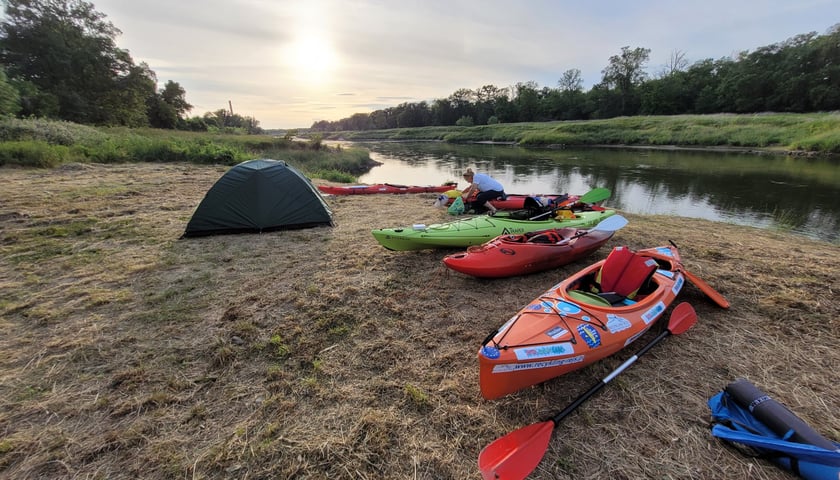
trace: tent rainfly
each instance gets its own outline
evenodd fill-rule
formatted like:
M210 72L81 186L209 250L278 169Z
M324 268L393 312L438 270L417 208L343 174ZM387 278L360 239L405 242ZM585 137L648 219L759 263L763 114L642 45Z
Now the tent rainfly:
M191 237L231 233L246 233L305 228L324 225L333 226L332 213L318 190L309 179L284 161L265 159L244 161L230 169L212 186L196 209L186 228L183 237Z

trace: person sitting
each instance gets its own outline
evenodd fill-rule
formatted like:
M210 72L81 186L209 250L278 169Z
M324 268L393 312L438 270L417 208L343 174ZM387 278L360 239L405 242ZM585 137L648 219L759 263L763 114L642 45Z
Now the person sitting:
M502 184L487 174L475 173L471 168L467 168L462 177L471 184L462 192L462 197L468 209L472 209L475 213L483 213L488 210L492 216L498 210L489 201L499 198L504 198L505 194ZM472 200L469 199L474 196Z

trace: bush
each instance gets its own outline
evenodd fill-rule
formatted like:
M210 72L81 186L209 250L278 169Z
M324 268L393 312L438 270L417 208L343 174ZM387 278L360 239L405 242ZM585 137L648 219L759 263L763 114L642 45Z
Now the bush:
M72 160L70 148L62 145L51 145L41 141L12 141L0 143L0 166L15 165L29 167L52 168L64 163Z
M0 141L24 141L28 140L43 141L50 144L70 146L68 145L81 144L90 145L104 140L107 136L95 128L70 122L39 119L20 119L8 117L10 118L0 118Z
M456 126L473 126L476 124L471 116L463 116L456 121Z

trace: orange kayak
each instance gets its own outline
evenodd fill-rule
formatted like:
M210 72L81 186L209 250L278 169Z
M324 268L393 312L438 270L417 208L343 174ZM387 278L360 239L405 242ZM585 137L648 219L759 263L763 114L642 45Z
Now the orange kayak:
M635 251L617 246L606 259L589 266L549 289L525 306L500 328L486 339L478 353L480 391L485 399L495 399L581 368L613 354L624 348L646 332L673 302L685 283L679 251L673 245Z

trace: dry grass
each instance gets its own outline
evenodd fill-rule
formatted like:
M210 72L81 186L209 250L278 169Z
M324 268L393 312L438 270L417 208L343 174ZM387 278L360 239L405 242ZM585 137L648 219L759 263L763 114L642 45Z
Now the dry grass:
M330 200L338 222L336 228L178 240L192 212L225 167L143 164L110 166L69 165L52 171L0 169L0 373L0 478L227 478L478 479L478 451L497 437L556 413L633 352L627 351L588 368L497 401L483 401L478 393L476 353L482 339L532 298L567 275L602 257L617 243L639 248L677 242L687 268L709 282L732 301L731 311L719 310L690 285L680 296L695 305L700 321L691 331L665 341L562 423L533 478L792 479L766 461L746 458L722 445L709 434L706 400L733 379L744 376L785 404L827 437L840 439L840 394L835 376L840 364L838 291L839 247L789 235L692 219L626 215L631 222L591 259L557 270L515 279L482 281L448 271L440 261L445 251L389 252L369 235L372 228L445 220L445 214L431 207L432 195L349 197Z

